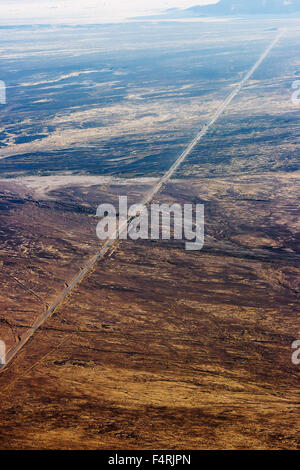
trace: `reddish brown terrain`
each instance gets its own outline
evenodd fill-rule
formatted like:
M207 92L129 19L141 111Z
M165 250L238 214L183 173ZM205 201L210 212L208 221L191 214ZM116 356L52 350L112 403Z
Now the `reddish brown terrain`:
M299 17L283 18L277 16L174 22L144 21L111 24L41 25L2 27L1 83L7 83L7 102L0 107L0 340L6 343L8 353L18 352L0 373L0 449L294 449L300 449L299 388L300 366L292 363L292 342L300 340L299 321L300 267L299 234L300 223L299 122L300 98ZM96 209L100 203L118 203L118 196L127 195L129 204L143 201L162 175L171 176L154 196L157 203L205 204L205 242L202 251L186 251L184 240L120 241L84 275L86 266L105 245L96 238ZM44 315L63 292L68 294L48 318ZM172 174L173 162L182 163ZM37 331L33 331L40 320L46 319Z
M160 202L206 202L206 242L203 251L186 252L181 241L123 241L112 255L99 263L55 312L1 375L1 448L50 449L137 449L141 448L192 449L295 449L299 447L298 392L299 370L291 361L291 342L296 339L299 295L299 261L295 250L299 239L299 173L209 180L176 180L170 183L156 199ZM78 228L92 232L96 222L89 210L68 217L67 202L80 207L80 190L64 189L64 210L58 203L63 193L55 193L56 203L48 201L38 205L31 201L9 211L18 221L17 210L40 218L38 241L29 245L33 268L35 264L34 254L43 236L47 239L47 204L52 204L52 217L56 217L58 231L62 222L82 241ZM56 282L47 280L39 292L54 294L71 264L74 271L77 265L65 256L58 238L43 245L46 254L53 244L60 256L54 261L46 257L41 269L54 271ZM29 311L29 317L20 314L18 304L11 305L17 312L14 328L20 331L41 308L37 299L31 299L20 290L23 310ZM90 253L73 237L74 248L83 258ZM108 194L120 193L120 187L105 187ZM95 204L94 193L91 187L88 198ZM34 279L21 269L22 279ZM135 195L140 197L142 188L136 188ZM7 295L0 300L7 305ZM7 324L7 334L14 330ZM98 243L95 237L91 251Z
M32 189L18 183L0 182L0 200L1 204L0 225L1 249L0 274L2 289L0 296L1 308L1 339L5 341L8 349L18 341L18 336L24 332L42 312L46 311L48 305L54 302L58 295L70 281L103 244L96 238L96 207L102 203L118 202L116 194L126 194L131 205L149 189L149 183L143 184L135 183L133 187L123 186L94 185L86 187L75 186L59 188L46 193Z

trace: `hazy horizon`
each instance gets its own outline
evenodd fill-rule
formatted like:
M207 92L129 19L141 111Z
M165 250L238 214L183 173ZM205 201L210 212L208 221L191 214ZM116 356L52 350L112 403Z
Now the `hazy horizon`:
M0 0L0 25L14 24L73 23L96 23L120 21L125 20L138 15L150 15L164 11L170 8L186 8L197 5L201 5L217 3L217 0L155 0L151 1L147 0L131 0L127 1L117 0L105 1L91 0L87 0L84 5L78 0L68 0L58 1L42 0L38 1L30 0L12 0L9 4L4 0Z

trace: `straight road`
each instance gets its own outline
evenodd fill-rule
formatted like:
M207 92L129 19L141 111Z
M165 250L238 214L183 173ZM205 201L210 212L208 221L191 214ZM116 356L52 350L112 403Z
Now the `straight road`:
M206 135L208 131L216 122L225 110L269 54L284 34L285 30L281 30L278 34L241 81L236 86L230 94L215 112L209 123L204 126L168 170L147 194L141 204L149 204L154 197L169 180L202 138ZM63 302L72 291L86 275L97 262L105 257L116 245L129 224L132 220L132 216L128 220L121 224L119 230L119 234L115 233L116 239L107 240L101 249L85 266L62 292L56 300L33 324L22 336L18 344L7 353L6 362L0 369L1 373L36 332Z

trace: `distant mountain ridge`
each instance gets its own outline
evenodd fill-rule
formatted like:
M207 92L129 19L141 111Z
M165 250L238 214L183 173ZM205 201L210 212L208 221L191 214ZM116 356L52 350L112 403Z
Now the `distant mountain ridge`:
M220 0L217 4L202 6L196 6L188 9L187 11L195 14L199 13L208 14L214 13L219 15L242 14L285 14L299 12L300 10L300 0Z
M283 15L296 13L300 13L300 0L220 0L218 3L209 5L199 6L195 6L184 10L174 9L166 11L164 15L156 15L157 18L180 18L218 16L254 15Z

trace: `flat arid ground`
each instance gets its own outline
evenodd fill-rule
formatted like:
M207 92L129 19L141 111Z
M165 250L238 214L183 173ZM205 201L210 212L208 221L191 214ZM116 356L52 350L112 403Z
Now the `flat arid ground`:
M216 122L154 198L154 203L205 204L205 242L202 251L185 251L184 240L122 240L88 272L0 374L0 440L2 449L300 449L299 391L300 367L292 363L292 343L300 338L299 317L300 275L300 224L299 107L292 102L292 84L300 74L300 22L290 19L286 33ZM1 110L0 181L0 337L11 351L103 244L96 236L96 207L102 203L118 203L118 196L127 195L129 204L140 202L250 69L285 24L278 20L227 20L213 25L201 21L189 24L161 22L86 27L4 29L8 45L0 60L11 97ZM33 34L37 43L29 42Z

